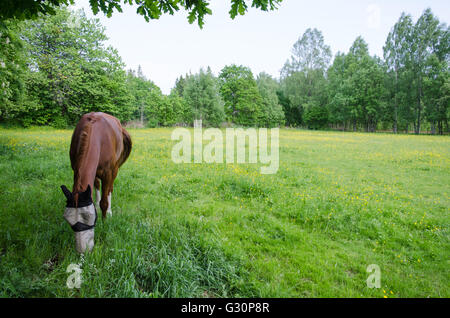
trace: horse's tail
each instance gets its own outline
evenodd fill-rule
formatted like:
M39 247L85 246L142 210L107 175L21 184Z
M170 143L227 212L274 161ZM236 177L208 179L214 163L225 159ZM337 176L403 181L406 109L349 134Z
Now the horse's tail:
M120 158L119 165L119 167L127 160L131 152L132 146L132 141L130 136L128 132L123 128L122 127L123 143L124 148Z

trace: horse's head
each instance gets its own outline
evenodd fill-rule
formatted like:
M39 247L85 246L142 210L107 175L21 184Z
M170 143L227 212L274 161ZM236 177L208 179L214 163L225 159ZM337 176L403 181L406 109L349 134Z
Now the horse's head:
M96 224L97 214L95 207L92 200L90 184L88 185L87 190L76 195L69 191L66 186L62 185L61 188L67 199L66 209L65 207L64 217L71 227L75 234L76 246L76 250L80 253L84 253L86 250L91 251L94 245L94 228Z

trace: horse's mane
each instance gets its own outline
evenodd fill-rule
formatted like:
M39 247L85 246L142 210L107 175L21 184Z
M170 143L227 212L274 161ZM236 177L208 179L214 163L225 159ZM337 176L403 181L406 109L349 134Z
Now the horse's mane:
M82 165L86 159L86 156L88 149L90 141L92 129L92 125L96 122L96 118L93 116L89 116L82 127L78 134L78 142L75 146L76 151L74 160L73 165L74 174L75 178L74 187L74 196L76 206L78 201L78 192L85 191L81 187L81 180L79 177L80 169Z
M80 167L82 162L85 158L85 156L84 156L87 152L89 144L92 128L92 123L93 122L89 121L87 123L82 129L79 136L78 152L77 154L76 167L78 168Z

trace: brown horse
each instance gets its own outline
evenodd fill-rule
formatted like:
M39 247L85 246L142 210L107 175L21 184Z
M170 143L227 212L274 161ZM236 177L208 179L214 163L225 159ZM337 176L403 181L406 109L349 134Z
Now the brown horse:
M67 199L67 203L64 216L75 232L76 246L77 251L82 253L93 248L94 242L94 229L97 217L96 209L92 199L91 189L96 188L96 203L101 207L103 219L108 214L112 215L111 206L111 194L113 190L113 184L118 172L119 167L126 161L131 151L132 145L131 138L127 131L122 127L118 119L110 115L99 112L92 112L82 116L76 127L72 136L70 151L71 166L74 172L74 181L71 193L64 184L61 188ZM102 188L102 192L100 200L100 180Z

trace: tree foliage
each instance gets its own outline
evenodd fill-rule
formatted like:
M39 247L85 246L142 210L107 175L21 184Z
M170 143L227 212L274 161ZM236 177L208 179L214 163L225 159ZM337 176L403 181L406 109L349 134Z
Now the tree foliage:
M188 14L188 18L189 24L197 21L199 26L203 27L205 15L209 15L213 13L209 7L210 0L88 0L92 11L95 15L100 11L104 13L107 17L111 17L114 12L122 12L122 5L135 5L137 14L142 15L147 22L151 19L158 19L164 14L168 14L172 15L181 9L185 10ZM41 14L56 14L58 7L75 3L75 0L3 0L0 3L0 19L7 19L12 18L25 19L34 18ZM237 15L244 15L249 7L245 0L231 0L230 17L234 19ZM282 0L252 0L251 6L264 11L275 10Z
M308 28L305 32L294 44L292 50L291 60L286 62L282 70L282 76L286 77L296 72L307 72L311 70L318 70L325 71L329 64L332 56L330 47L324 43L324 38L320 30Z
M277 93L279 89L279 83L268 74L263 72L257 76L256 81L259 92L262 99L262 113L259 122L260 126L268 127L272 127L284 125L285 121L285 115L283 111L282 105L280 103Z
M414 25L411 16L403 14L394 26L388 36L384 49L384 57L387 68L389 97L388 102L392 107L394 131L397 131L397 124L407 131L410 124L414 129L414 133L420 133L424 117L429 121L432 132L438 131L442 134L444 124L448 126L447 104L440 102L446 99L444 86L449 75L448 71L449 53L449 29L445 24L441 24L431 11L427 8Z
M410 15L403 13L388 35L383 50L383 59L370 55L368 45L362 37L357 37L348 52L338 52L331 63L331 51L320 30L308 28L293 46L290 59L285 63L278 80L263 72L255 78L249 67L234 64L225 66L216 77L209 67L194 74L188 74L178 77L170 94L166 95L146 76L141 68L125 71L125 66L116 50L104 44L107 39L103 28L97 19L88 19L82 11L74 12L62 5L73 2L56 0L44 2L22 0L13 5L8 1L1 2L0 12L23 18L34 15L35 19L22 21L14 19L0 21L0 122L63 127L74 124L84 112L97 111L110 113L124 122L137 121L150 127L181 125L192 125L195 119L202 119L206 126L219 126L226 121L228 125L273 127L285 125L315 129L334 129L375 131L379 129L419 133L425 129L440 135L449 132L450 73L449 68L450 36L449 27L443 23L427 8L415 23ZM209 1L151 1L134 1L145 8L140 13L150 18L157 18L158 14L169 13L172 6L195 8L194 20L204 16ZM94 0L90 2L94 12L101 11L112 14L122 2ZM231 1L230 16L246 13L247 1ZM263 10L272 10L279 1L255 1L251 4ZM22 14L11 14L13 8L23 7ZM36 13L53 13L44 17Z
M225 118L223 102L220 95L218 81L212 73L210 67L206 71L201 69L198 74L190 75L186 79L183 95L188 109L184 116L188 124L192 125L194 120L201 119L205 125L218 126L223 122Z
M255 126L259 125L262 115L262 99L258 89L257 84L249 67L234 65L225 66L222 70L219 76L220 87L220 91L225 104L225 113L228 121L245 126Z
M24 108L19 119L26 125L33 124L52 124L58 126L65 126L79 118L82 114L94 110L108 112L123 120L129 119L131 115L128 105L129 96L125 84L125 74L122 61L116 50L110 47L105 47L104 42L106 38L103 28L97 20L87 19L82 11L72 13L65 9L58 9L56 13L49 17L26 21L22 35L24 44L27 48L27 62L29 70L26 75L26 83L28 95Z
M25 88L24 90L26 69L25 60L25 56L23 48L23 42L20 38L21 26L15 21L7 21L3 23L0 21L0 120L7 120L16 116L23 104L25 96Z
M325 44L322 33L316 29L307 29L303 35L293 46L291 60L286 62L281 72L282 80L282 93L286 100L285 106L286 110L294 116L290 121L293 125L300 125L305 123L304 115L310 111L310 108L314 108L315 113L327 114L325 110L317 112L317 108L322 108L326 107L326 84L325 73L331 58L331 52L330 47ZM312 118L316 116L308 116L308 118Z
M162 94L160 89L150 80L145 77L141 68L139 65L137 71L130 69L127 73L126 84L131 96L130 103L130 109L132 112L132 118L138 118L143 125L144 120L144 116L151 100L152 92L155 92L160 95Z

